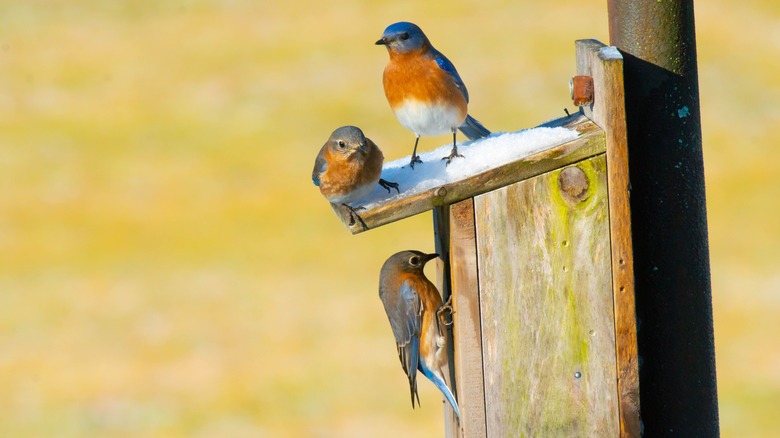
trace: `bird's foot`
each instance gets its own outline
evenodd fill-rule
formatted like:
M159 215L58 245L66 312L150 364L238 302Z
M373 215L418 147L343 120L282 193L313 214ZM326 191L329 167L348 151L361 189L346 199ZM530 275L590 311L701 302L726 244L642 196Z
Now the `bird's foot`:
M462 154L458 154L457 149L458 148L454 147L451 152L450 155L443 157L442 160L446 160L446 161L445 165L449 165L452 159L456 157L464 158Z
M451 304L452 302L452 295L450 295L448 299L436 312L438 317L442 324L446 326L450 326L454 323L453 316L453 309ZM448 321L445 316L445 313L449 313L450 316Z
M366 224L357 212L358 211L366 209L362 206L360 207L354 208L344 203L342 206L346 208L349 212L350 221L348 225L353 226L356 224L355 217L365 229L369 229Z
M411 168L414 169L414 165L417 163L423 164L421 163L423 163L419 156L420 155L413 154L411 158L410 165Z
M382 187L386 189L388 193L391 193L391 188L396 189L398 193L399 194L400 194L399 185L398 183L387 181L383 179L380 178L378 182Z

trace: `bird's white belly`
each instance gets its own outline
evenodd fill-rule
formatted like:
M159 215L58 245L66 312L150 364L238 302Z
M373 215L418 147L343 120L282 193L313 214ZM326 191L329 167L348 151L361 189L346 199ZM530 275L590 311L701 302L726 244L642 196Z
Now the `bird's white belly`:
M330 202L338 205L342 204L346 204L352 206L355 202L359 201L370 194L373 190L377 183L372 181L372 182L357 187L353 190L345 194L341 195L333 195L327 198Z
M399 121L402 125L416 134L422 136L430 136L450 133L464 122L466 115L461 113L457 107L434 104L428 104L417 101L407 100L404 103L395 109L395 114Z

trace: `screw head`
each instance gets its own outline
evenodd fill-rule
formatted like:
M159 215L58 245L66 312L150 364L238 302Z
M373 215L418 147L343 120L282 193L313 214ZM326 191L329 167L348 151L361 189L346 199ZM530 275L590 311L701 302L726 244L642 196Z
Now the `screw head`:
M593 103L594 95L594 86L592 77L586 76L574 76L571 81L571 92L573 103L577 106L586 106Z

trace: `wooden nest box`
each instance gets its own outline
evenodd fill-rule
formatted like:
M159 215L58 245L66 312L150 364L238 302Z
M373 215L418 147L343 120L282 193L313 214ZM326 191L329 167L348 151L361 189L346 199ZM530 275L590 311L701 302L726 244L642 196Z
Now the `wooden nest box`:
M579 96L582 112L543 124L578 130L577 138L469 177L465 180L432 188L410 196L375 204L359 213L368 229L433 209L437 252L441 255L438 286L445 299L451 294L453 307L450 374L461 412L460 424L454 420L448 404L444 404L447 437L572 436L617 437L640 435L637 350L623 75L623 61L619 51L590 39L576 42L577 75L592 92L592 99ZM352 232L365 231L362 223L349 227ZM347 225L348 215L341 215Z

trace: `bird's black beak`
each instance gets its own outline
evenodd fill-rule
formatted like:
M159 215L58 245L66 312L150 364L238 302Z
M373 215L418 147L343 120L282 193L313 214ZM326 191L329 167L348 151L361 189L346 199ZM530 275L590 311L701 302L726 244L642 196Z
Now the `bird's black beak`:
M385 38L383 37L375 42L375 45L386 45L390 42Z
M440 256L440 255L436 253L431 253L433 254L426 254L421 257L423 264L427 263L427 262Z

